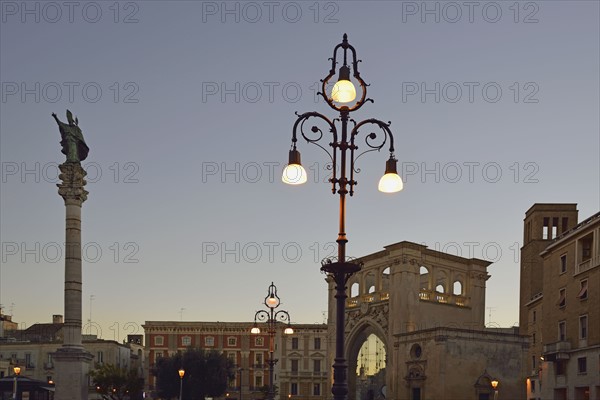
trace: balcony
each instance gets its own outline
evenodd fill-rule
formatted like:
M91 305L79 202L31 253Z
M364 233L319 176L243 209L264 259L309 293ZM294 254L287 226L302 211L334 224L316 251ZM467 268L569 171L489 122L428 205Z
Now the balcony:
M419 295L421 301L435 302L443 304L456 305L454 306L465 307L469 306L469 298L465 296L443 293L421 289Z
M346 304L346 308L353 308L358 307L362 303L367 303L383 301L389 301L389 292L378 292L376 293L371 293L358 296L347 299Z
M574 276L587 271L600 265L600 256L590 258L577 264L576 263L575 269Z
M546 361L552 361L570 359L569 353L571 349L571 343L567 341L559 341L557 342L551 343L543 346L543 355Z

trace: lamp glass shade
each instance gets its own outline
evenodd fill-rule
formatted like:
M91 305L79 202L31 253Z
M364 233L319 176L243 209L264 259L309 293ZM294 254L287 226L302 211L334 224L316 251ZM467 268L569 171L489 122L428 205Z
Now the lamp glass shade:
M354 84L349 80L343 79L339 79L335 84L332 90L332 97L333 101L340 103L347 103L353 101L356 97L356 90Z
M378 185L378 190L384 193L395 193L401 191L403 188L403 182L400 176L396 173L385 173L381 178Z
M288 334L289 335L294 333L294 332L293 328L292 328L288 326L288 327L285 328L284 333L284 334Z
M279 305L279 301L273 294L266 299L266 305L270 308L274 308L278 306Z
M183 369L179 369L178 373L179 373L180 378L183 378L185 373L185 370Z
M251 334L258 334L262 331L259 330L261 329L259 328L255 326L255 328L254 326L251 330Z
M496 389L498 385L499 382L496 380L492 380L491 383L493 389Z
M303 184L307 182L307 174L305 170L302 165L298 164L288 164L284 169L282 176L282 181L287 184L294 185L298 185Z
M19 367L14 367L13 370L15 375L19 375L21 371L21 368Z

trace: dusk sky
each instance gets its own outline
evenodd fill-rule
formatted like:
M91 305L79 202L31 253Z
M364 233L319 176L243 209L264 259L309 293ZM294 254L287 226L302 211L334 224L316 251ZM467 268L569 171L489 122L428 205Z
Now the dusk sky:
M0 30L1 236L0 304L23 327L50 321L52 314L63 314L65 206L57 192L58 164L65 161L52 111L64 122L66 108L77 116L90 152L83 165L88 172L88 198L82 209L84 331L121 341L127 333L140 333L145 320L251 321L272 280L293 322L323 322L328 292L319 260L334 254L338 224L338 200L326 182L328 157L318 147L298 141L303 163L310 175L307 185L292 187L281 182L297 112L318 111L334 119L338 115L316 96L317 82L328 74L334 48L346 33L356 49L362 78L369 84L367 96L375 100L351 115L358 121L372 117L391 122L404 191L391 195L376 191L389 154L372 152L359 159L356 194L347 201L348 256L361 257L406 239L449 253L495 261L487 270L486 323L511 327L518 322L519 259L524 212L535 203L578 203L580 222L600 209L599 70L599 3L595 1L400 2L389 1L203 2L182 1L80 2L2 1Z

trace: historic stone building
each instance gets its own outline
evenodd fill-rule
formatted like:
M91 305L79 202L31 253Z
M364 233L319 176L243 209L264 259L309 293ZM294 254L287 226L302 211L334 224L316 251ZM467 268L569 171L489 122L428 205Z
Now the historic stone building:
M222 352L233 361L236 372L235 379L230 382L225 398L229 400L240 399L262 399L265 395L264 390L269 381L269 368L267 362L269 358L269 336L264 328L260 334L251 334L252 322L200 322L146 321L144 325L147 359L148 381L148 392L152 396L156 388L156 382L150 371L158 358L170 356L191 347ZM282 329L278 330L275 336L274 358L278 360L274 370L274 384L278 387L277 399L291 398L300 400L325 399L329 392L327 385L327 373L329 369L326 362L327 346L327 326L323 324L292 324L294 335L284 335Z
M519 399L524 397L523 375L525 371L523 360L528 345L526 337L519 335L513 330L486 329L484 325L485 293L489 262L478 259L468 259L432 250L423 245L404 241L388 246L382 251L359 258L357 262L364 264L362 270L349 279L345 330L350 398L358 400L369 399L419 400L424 399L490 399L493 394L492 380L500 381L498 389L504 399ZM335 313L334 284L329 280L329 348L334 349L335 331ZM332 365L334 354L331 350L328 365Z
M21 367L21 377L44 382L54 382L58 376L54 358L54 353L62 346L64 325L62 315L53 315L53 321L49 323L38 323L22 330L11 330L8 335L0 337L0 377L12 375L13 367ZM130 370L136 370L140 378L144 376L144 350L140 335L129 335L127 343L120 343L116 341L99 339L94 335L82 335L83 348L93 356L91 370L105 364L109 364ZM88 382L89 398L95 398L95 388L92 382Z
M600 234L600 212L578 224L578 212L575 204L534 204L526 213L524 223L524 240L521 252L521 281L520 326L521 333L530 337L531 344L526 361L527 365L527 399L553 399L600 400L600 316Z

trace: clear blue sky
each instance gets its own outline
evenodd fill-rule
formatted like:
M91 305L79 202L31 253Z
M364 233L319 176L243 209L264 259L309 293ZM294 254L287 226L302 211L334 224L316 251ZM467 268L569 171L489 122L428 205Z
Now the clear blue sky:
M362 256L403 240L426 244L431 248L495 261L489 269L486 318L505 327L518 322L519 251L524 213L535 202L578 202L581 220L599 210L599 3L595 1L464 2L233 2L147 1L117 2L2 2L0 36L2 94L0 116L2 174L0 304L24 326L50 320L52 314L63 314L63 275L64 205L56 190L57 164L64 161L52 112L64 119L67 107L78 117L90 151L87 161L89 198L83 209L84 275L84 321L91 314L103 338L121 338L146 320L251 320L272 280L294 322L323 322L327 289L318 261L331 253L337 234L338 201L326 183L326 156L318 147L298 143L311 178L305 187L289 187L280 182L281 169L286 162L295 112L318 111L336 117L322 101L315 101L315 83L328 73L333 49L347 32L361 59L360 70L375 103L366 105L353 117L390 120L405 189L397 195L382 195L376 189L387 155L372 153L361 158L356 194L347 203L348 255Z

